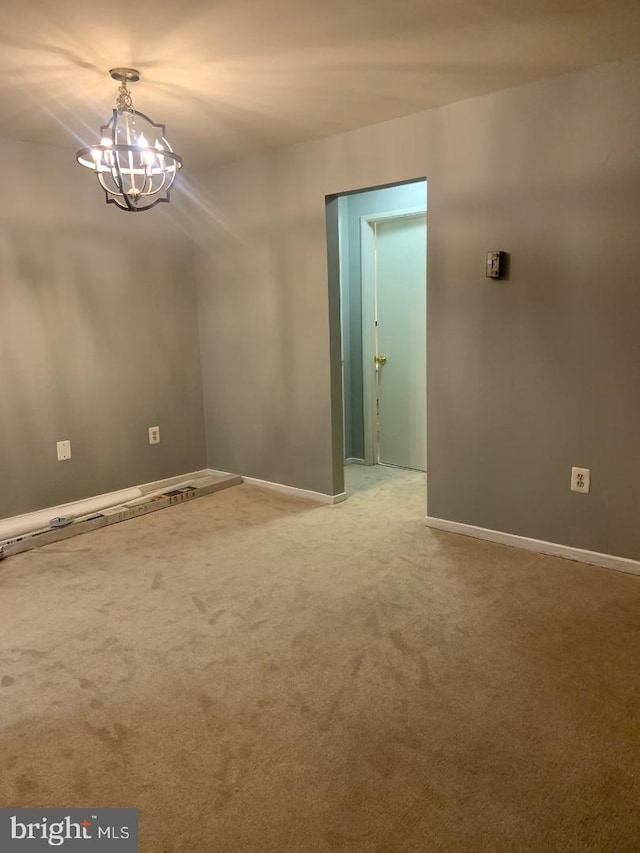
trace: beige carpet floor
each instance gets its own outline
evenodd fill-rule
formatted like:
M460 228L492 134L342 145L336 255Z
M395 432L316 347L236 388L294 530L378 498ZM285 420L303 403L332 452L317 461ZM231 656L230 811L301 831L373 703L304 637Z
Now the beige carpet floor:
M0 564L0 806L126 806L140 808L142 853L321 853L346 850L355 853L456 853L636 851L640 850L640 578L429 530L424 525L424 477L414 472L349 467L350 500L336 507L321 507L246 485L12 558Z

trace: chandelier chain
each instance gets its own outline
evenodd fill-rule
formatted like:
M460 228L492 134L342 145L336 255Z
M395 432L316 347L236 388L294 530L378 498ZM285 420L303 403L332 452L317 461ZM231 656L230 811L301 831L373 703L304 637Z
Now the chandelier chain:
M126 80L123 80L119 87L116 102L117 111L133 111L133 106L132 97L129 89L128 88Z

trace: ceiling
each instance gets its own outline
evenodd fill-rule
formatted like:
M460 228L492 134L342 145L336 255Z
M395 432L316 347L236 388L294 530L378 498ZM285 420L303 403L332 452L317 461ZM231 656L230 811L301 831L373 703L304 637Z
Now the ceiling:
M2 0L0 11L0 136L76 148L96 140L98 126L109 118L118 86L107 74L112 66L134 66L142 72L141 81L133 86L134 107L167 124L167 136L187 165L208 166L272 147L304 141L546 77L640 53L640 2L636 0L187 0L175 1Z

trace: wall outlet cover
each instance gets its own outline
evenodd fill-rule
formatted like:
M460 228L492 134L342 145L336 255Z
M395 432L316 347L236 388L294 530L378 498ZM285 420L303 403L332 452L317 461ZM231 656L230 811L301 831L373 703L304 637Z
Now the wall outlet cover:
M583 494L589 494L590 490L590 469L584 468L572 467L571 474L571 490Z

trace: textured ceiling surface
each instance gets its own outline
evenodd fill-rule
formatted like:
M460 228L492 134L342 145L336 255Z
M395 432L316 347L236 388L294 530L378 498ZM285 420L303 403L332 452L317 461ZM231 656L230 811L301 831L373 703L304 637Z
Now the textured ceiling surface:
M45 0L2 0L0 7L0 136L75 148L96 140L98 126L109 119L118 86L108 75L109 68L125 65L139 68L143 77L133 88L134 107L167 125L167 136L188 165L212 165L275 146L290 144L385 120L454 101L640 53L640 2L633 0L324 0L187 0L181 2Z

